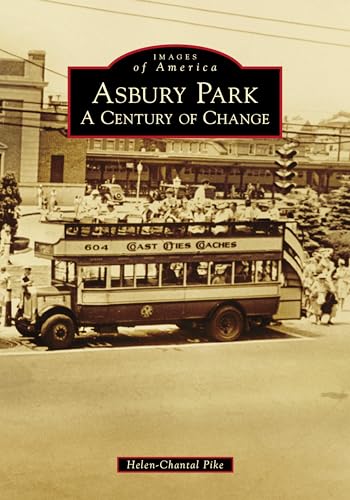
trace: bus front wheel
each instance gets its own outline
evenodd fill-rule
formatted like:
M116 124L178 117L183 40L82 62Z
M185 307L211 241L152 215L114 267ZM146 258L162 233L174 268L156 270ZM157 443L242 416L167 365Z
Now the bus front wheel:
M234 341L243 333L245 323L243 314L234 306L227 305L219 308L209 320L208 329L209 335L215 340L223 342Z
M71 346L74 339L75 331L75 326L73 320L69 317L63 314L56 314L52 316L45 320L41 328L41 335L44 342L49 348L54 349L63 349L68 348Z
M26 337L30 337L34 335L32 330L30 330L30 326L29 321L23 318L23 310L19 308L14 319L16 329L21 335Z

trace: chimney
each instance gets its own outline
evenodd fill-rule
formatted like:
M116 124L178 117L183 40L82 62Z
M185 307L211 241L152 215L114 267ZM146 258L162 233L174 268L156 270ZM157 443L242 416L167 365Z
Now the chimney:
M45 62L45 55L46 55L45 51L39 50L30 50L28 53L28 60L26 63L26 69L25 73L27 77L31 80L37 81L44 82Z
M45 58L46 54L45 51L39 50L30 50L28 53L28 61L25 62L25 77L29 80L33 82L39 82L44 84L40 92L40 106L43 107L44 91L44 86L47 86L44 82L45 74Z

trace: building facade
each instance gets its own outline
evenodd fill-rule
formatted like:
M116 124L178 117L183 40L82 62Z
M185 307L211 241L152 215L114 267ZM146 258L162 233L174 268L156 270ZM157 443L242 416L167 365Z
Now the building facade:
M22 197L24 202L29 204L36 203L37 184L42 183L48 190L53 187L62 192L61 199L65 199L67 203L72 202L75 194L81 194L84 185L86 165L86 140L74 141L66 138L67 120L67 106L59 100L54 100L50 95L48 104L44 104L44 90L47 85L45 81L45 51L30 50L26 59L21 60L11 59L0 59L0 177L9 172L13 172L19 184ZM68 191L63 188L71 185L72 189Z
M1 177L8 171L14 172L19 182L30 182L38 177L39 149L40 113L42 107L44 87L48 84L44 81L45 59L45 52L32 50L28 54L28 58L24 60L0 59L0 155Z
M237 191L243 192L249 183L262 185L266 189L271 189L275 179L277 150L287 139L180 139L117 138L67 139L67 103L49 96L49 103L44 105L43 94L45 87L45 52L31 50L26 60L0 59L0 176L9 171L14 172L23 190L33 190L38 183L56 187L64 192L66 186L83 186L85 180L94 186L113 179L131 195L135 192L138 175L141 175L141 192L145 193L163 183L168 184L177 176L186 184L196 185L206 179L225 195L229 193L233 184ZM319 125L283 123L284 136L296 141L298 153L296 158L298 162L295 181L298 186L310 186L321 192L327 192L331 189L339 186L341 176L350 172L350 113L341 112Z
M277 158L276 150L287 140L265 139L215 139L211 140L183 139L144 140L140 139L97 139L89 139L87 153L86 178L93 185L102 183L114 176L127 192L134 192L137 180L137 166L142 164L141 183L141 190L146 191L157 188L161 182L170 183L178 175L184 184L200 184L205 178L226 196L234 185L238 192L243 192L249 183L262 185L267 191L273 187L277 167L274 162ZM297 141L297 158L298 164L294 181L299 187L310 186L322 193L339 186L341 176L350 172L350 162L349 151L342 151L338 159L335 155L334 149L330 149L330 144L320 142L312 135L312 148L309 141L303 141L304 136L290 133L290 137Z

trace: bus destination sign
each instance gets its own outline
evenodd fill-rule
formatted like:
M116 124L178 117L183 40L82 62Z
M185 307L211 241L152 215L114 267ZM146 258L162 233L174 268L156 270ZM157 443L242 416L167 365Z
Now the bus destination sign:
M54 257L97 256L121 256L144 255L164 255L164 253L173 254L192 254L231 253L251 252L255 251L261 244L261 238L257 237L243 238L204 238L164 240L156 239L138 239L132 240L128 239L112 240L83 240L61 240L54 245L53 254ZM264 250L267 252L281 252L281 237L266 237L264 240Z

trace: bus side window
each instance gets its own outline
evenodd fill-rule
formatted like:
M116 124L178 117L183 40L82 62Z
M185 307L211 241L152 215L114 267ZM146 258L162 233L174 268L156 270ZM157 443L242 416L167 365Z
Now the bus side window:
M278 277L278 265L277 261L265 260L263 261L257 261L256 263L257 275L257 281L260 282L277 281Z
M148 263L150 264L136 264L135 268L136 270L136 287L143 287L158 286L159 282L159 264Z
M54 278L55 280L64 282L66 281L67 263L64 261L59 261L55 260L54 263Z
M86 266L81 269L82 273L82 277L83 283L84 288L106 288L107 267L91 266Z
M278 279L278 261L273 261L275 260L271 261L271 277L272 281L277 281Z
M237 261L235 265L235 283L246 283L253 282L254 280L254 263L251 261Z
M132 287L135 285L134 284L135 264L127 264L123 266L123 273L122 286L125 287Z
M164 263L162 266L162 278L161 282L162 286L183 286L183 271L184 267L183 263Z
M110 266L111 280L111 287L114 288L118 288L122 286L121 273L121 266L119 265L112 265Z
M212 262L211 269L211 285L217 285L230 284L232 276L232 264L225 262Z
M53 279L65 283L74 284L76 276L76 266L74 262L59 261L55 260L54 262Z
M208 281L208 274L209 262L196 262L194 263L187 263L187 272L186 281L187 285L207 285Z
M74 283L76 278L76 266L74 262L67 262L67 282L70 283Z

